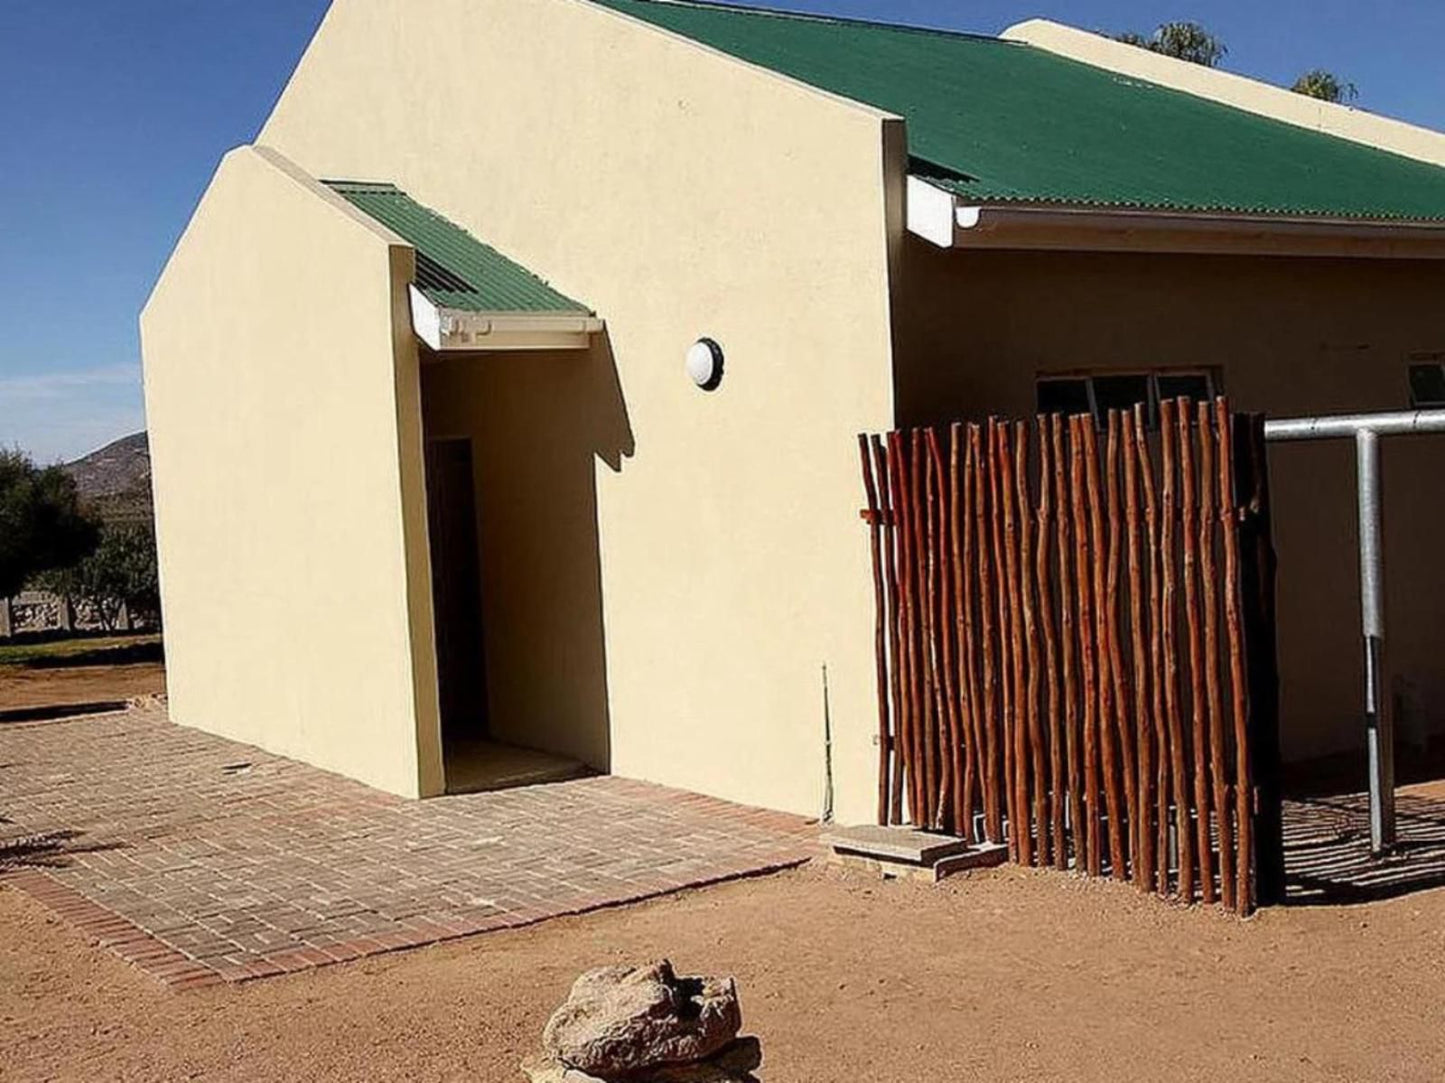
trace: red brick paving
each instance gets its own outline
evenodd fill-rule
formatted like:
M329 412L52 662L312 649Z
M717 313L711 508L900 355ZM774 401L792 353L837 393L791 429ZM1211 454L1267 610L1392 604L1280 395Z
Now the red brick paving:
M66 721L0 725L0 811L7 836L72 832L57 858L0 873L124 958L178 988L263 977L538 921L797 864L812 854L812 827L795 817L611 776L418 801L399 798L283 757L170 723L157 708Z

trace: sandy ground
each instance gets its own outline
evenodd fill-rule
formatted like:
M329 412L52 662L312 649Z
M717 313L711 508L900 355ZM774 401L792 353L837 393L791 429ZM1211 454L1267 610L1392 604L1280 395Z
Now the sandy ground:
M857 872L815 867L619 909L234 987L173 993L99 949L15 889L0 889L0 1075L10 1079L520 1080L516 1067L575 974L588 966L665 954L684 970L735 973L741 984L746 1030L763 1041L763 1081L978 1080L1437 1080L1445 1077L1445 889L1357 907L1272 910L1245 923L1216 912L1174 908L1122 886L1038 871L1002 869L933 886L877 881Z
M0 1079L429 1080L519 1081L518 1061L535 1047L544 1021L580 969L667 954L683 970L736 974L742 991L746 1030L762 1039L764 1083L978 1080L1437 1080L1445 1077L1445 887L1358 906L1273 909L1244 922L1210 910L1176 908L1120 885L1031 870L1001 869L932 887L817 866L647 903L239 986L175 993L96 946L27 896L0 883ZM119 698L162 690L160 664L0 672L0 708Z
M159 662L140 662L124 665L71 666L55 668L31 668L23 666L0 666L0 711L18 708L47 707L122 700L138 696L158 694L165 691L164 665Z

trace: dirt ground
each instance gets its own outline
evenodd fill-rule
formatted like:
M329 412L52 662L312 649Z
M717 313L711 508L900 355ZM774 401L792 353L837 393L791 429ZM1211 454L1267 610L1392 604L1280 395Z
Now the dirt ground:
M66 639L20 640L0 643L0 721L17 712L101 704L164 693L165 679L159 636L150 633L107 636L77 636Z
M763 1083L977 1080L1436 1080L1445 1078L1445 887L1357 905L1278 908L1244 922L1212 910L1176 908L1121 885L1010 867L931 887L817 865L794 872L697 891L646 903L243 985L174 992L100 948L27 896L0 883L0 1079L411 1080L521 1081L516 1065L536 1046L543 1023L578 972L593 965L667 955L684 971L735 974L740 982L746 1031L763 1042ZM119 698L162 690L160 663L2 671L0 708ZM1438 785L1419 792L1445 798Z
M0 711L22 708L38 708L121 700L165 692L164 665L158 662L139 662L120 666L105 665L40 668L20 666L0 666Z
M545 1019L581 968L666 954L683 970L734 973L740 981L746 1032L760 1036L766 1083L919 1080L1437 1080L1445 1077L1445 1033L1440 1024L1445 975L1445 888L1368 905L1271 910L1245 923L1216 912L1174 908L1122 886L1030 870L1002 869L930 887L818 866L623 908L243 985L174 993L97 948L14 888L0 891L0 1075L10 1079L520 1080L518 1061L535 1046Z

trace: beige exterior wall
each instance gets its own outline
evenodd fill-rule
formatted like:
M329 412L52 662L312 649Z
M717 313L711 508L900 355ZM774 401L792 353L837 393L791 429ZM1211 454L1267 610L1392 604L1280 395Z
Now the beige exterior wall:
M1253 79L1164 56L1096 34L1042 19L1032 19L1007 28L1000 37L1027 43L1068 58L1220 102L1293 125L1308 128L1426 162L1445 166L1445 134L1341 104L1322 101Z
M338 0L260 136L317 176L390 180L597 310L608 322L601 355L514 355L445 363L427 386L454 385L460 396L430 418L438 427L465 428L511 410L482 450L480 502L487 576L493 581L489 636L507 634L493 709L515 739L560 747L604 682L612 770L766 806L816 814L823 790L825 666L840 819L871 819L876 761L871 592L854 434L886 427L892 415L888 243L899 235L904 157L897 125L878 112L830 97L578 0ZM597 582L606 663L571 620L592 621L587 598L560 598L557 568L580 596L589 593L585 526L595 500ZM727 374L717 392L701 393L684 376L683 351L702 334L725 347ZM595 760L601 748L588 737L572 749ZM564 544L552 533L575 528L585 535ZM475 411L459 417L463 393Z
M972 252L939 249L912 237L902 271L897 368L899 415L909 423L1034 411L1037 372L1217 365L1236 408L1281 416L1409 408L1406 368L1410 352L1445 350L1445 265L1440 262L1107 254ZM1361 746L1361 674L1353 448L1341 443L1276 446L1270 455L1279 559L1279 637L1285 753L1294 759ZM1383 440L1389 660L1403 704L1397 724L1402 742L1416 744L1445 729L1445 565L1438 556L1445 527L1440 478L1445 470L1445 437L1408 437Z
M243 147L226 155L153 293L141 321L172 719L290 755L406 796L437 792L441 784L421 473L418 365L405 300L414 251L273 154Z

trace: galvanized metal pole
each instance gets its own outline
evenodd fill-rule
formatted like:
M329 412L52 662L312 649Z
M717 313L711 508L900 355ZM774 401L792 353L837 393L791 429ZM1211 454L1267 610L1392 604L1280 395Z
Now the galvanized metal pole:
M1364 701L1369 777L1369 806L1371 849L1377 856L1394 846L1396 836L1394 790L1394 747L1390 689L1387 684L1384 656L1384 587L1378 435L1372 428L1362 428L1356 431L1360 578L1365 677Z
M1385 652L1384 579L1382 541L1382 503L1378 446L1379 436L1445 432L1445 410L1422 410L1409 412L1346 415L1267 420L1264 430L1267 441L1287 441L1350 437L1356 442L1361 604L1365 675L1364 704L1368 760L1371 849L1377 856L1390 850L1396 842L1393 720Z

